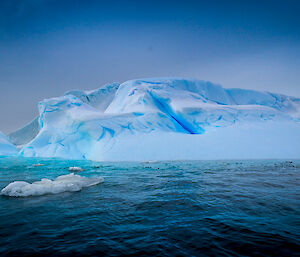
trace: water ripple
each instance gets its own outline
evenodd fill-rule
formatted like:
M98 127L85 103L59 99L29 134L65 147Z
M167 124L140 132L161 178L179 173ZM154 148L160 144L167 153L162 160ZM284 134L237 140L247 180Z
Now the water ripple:
M294 160L222 161L158 162L136 163L96 163L84 161L70 161L46 159L24 159L0 158L0 188L15 180L24 180L31 182L46 178L53 179L61 175L68 174L68 167L73 166L83 167L84 171L80 172L81 177L103 176L105 180L101 185L83 189L79 192L23 198L23 199L0 197L0 255L7 256L103 256L274 256L296 256L300 251L300 191L300 161ZM45 166L33 166L40 162Z

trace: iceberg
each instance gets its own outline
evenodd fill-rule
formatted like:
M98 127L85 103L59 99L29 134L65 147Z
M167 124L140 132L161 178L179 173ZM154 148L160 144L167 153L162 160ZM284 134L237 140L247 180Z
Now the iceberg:
M131 161L213 159L254 158L300 158L300 148L298 144L300 140L300 98L267 92L241 89L226 89L210 82L192 79L176 78L152 78L131 80L121 84L117 83L110 84L94 91L69 91L64 95L56 98L46 99L39 103L39 117L34 121L22 129L9 135L22 146L19 155L29 157L55 157L71 159L86 159L100 161Z
M5 136L1 131L0 133L0 156L6 156L15 155L19 152L18 151L15 145L14 145L10 142L9 138Z
M45 178L40 181L35 181L37 182L30 183L23 181L16 181L11 183L1 190L1 195L16 197L39 196L49 194L57 194L65 192L74 192L79 191L83 188L93 186L103 182L103 178L100 177L89 178L72 174L63 175L58 177L54 180L46 179Z

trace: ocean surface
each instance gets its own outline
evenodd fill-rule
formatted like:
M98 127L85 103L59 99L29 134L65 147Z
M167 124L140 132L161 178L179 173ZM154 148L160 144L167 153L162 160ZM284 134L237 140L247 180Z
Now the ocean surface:
M72 166L82 167L83 171L76 173L81 176L90 177L104 177L104 182L97 185L84 188L77 192L66 192L50 195L19 197L0 196L0 256L7 256L124 256L128 255L145 256L299 256L300 250L300 160L207 161L98 163L87 161L70 161L50 159L0 158L0 189L15 181L26 181L31 183L46 178L52 180L62 175L69 174L68 168ZM41 163L45 166L34 166Z

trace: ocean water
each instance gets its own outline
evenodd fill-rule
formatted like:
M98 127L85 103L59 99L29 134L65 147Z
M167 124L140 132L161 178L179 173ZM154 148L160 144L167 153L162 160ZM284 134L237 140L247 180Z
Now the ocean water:
M0 256L7 256L124 256L128 255L145 256L299 256L300 250L300 160L226 161L150 162L138 163L98 163L87 161L71 161L47 159L32 159L0 158L0 188L7 186L11 182L17 180L32 182L47 178L52 180L61 175L69 174L68 167L78 166L84 169L79 172L80 176L91 177L100 176L104 178L104 183L85 188L77 192L65 192L51 195L19 197L0 196ZM40 163L45 166L33 166Z

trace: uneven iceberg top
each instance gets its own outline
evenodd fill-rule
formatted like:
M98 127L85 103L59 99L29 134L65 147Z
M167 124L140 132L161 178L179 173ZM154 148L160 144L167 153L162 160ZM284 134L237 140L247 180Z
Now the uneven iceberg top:
M206 81L178 78L152 78L132 80L122 83L113 83L96 90L87 92L78 90L68 92L63 96L55 98L47 99L39 103L39 116L37 120L11 135L12 140L21 144L25 144L20 153L24 156L55 157L78 159L111 160L184 159L190 157L194 159L213 158L219 144L227 143L229 152L235 153L242 146L237 142L233 145L235 132L243 133L239 136L244 139L249 137L249 129L258 136L248 140L257 140L258 145L264 143L259 141L266 136L270 142L278 138L277 131L281 126L285 126L282 134L289 134L287 147L293 148L291 137L299 137L300 99L279 94L240 89L226 89L220 86ZM273 156L270 148L266 153L264 157ZM175 148L179 143L182 148L182 152ZM227 139L216 139L223 134ZM22 141L19 137L28 138L27 142ZM217 158L222 158L222 154L215 154ZM230 158L239 157L234 153ZM230 145L227 140L232 137ZM208 150L203 153L203 147ZM185 148L189 150L188 157ZM207 151L212 153L207 155Z

